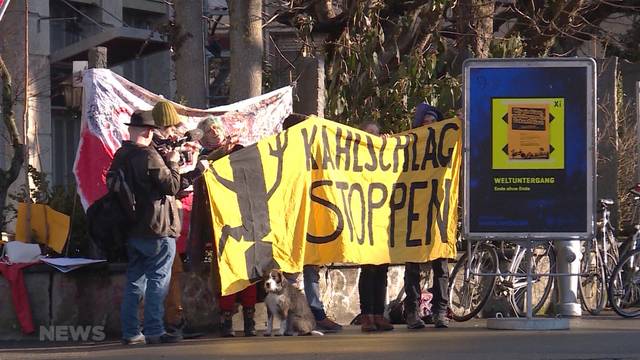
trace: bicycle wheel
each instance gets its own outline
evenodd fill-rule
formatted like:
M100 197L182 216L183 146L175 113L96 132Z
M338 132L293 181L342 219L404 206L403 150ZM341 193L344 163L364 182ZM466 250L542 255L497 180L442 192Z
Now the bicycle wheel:
M552 276L548 275L537 275L540 274L548 274L554 272L556 268L556 257L554 248L549 243L535 245L532 251L531 267L532 277L532 313L535 314L541 310L551 291L554 281ZM520 316L526 316L527 309L526 305L527 291L527 277L520 277L511 276L507 279L513 287L509 294L509 301L516 313ZM523 249L515 258L513 267L517 273L527 273L527 268L526 253Z
M608 295L611 300L610 302L615 312L621 316L630 318L640 316L640 248L624 256L613 271L609 287Z
M583 253L583 258L581 264L581 272L586 275L581 275L579 282L579 295L581 299L583 307L592 315L598 315L604 309L606 302L606 284L605 269L600 252L597 248L593 248L587 253Z
M454 268L450 276L449 291L449 306L451 313L453 319L460 322L469 320L478 314L484 306L488 300L496 280L496 275L486 276L481 276L470 273L497 273L498 269L498 259L495 250L490 246L485 244L481 244L474 253L472 258L470 268L468 262L468 253L462 256Z

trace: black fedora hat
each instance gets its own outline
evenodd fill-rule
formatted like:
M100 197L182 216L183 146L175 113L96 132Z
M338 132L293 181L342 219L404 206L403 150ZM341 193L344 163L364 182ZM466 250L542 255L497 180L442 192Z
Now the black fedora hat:
M125 125L135 127L147 127L156 129L160 128L156 125L151 113L151 111L137 111L132 114L131 118L130 123L125 123Z

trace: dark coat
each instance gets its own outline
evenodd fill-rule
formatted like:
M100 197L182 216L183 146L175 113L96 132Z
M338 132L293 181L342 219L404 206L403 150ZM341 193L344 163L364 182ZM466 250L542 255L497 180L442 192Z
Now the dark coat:
M180 234L181 226L178 210L175 200L175 196L181 188L181 177L178 171L179 165L175 162L166 162L152 146L143 146L130 141L125 141L122 146L115 154L110 170L124 167L126 180L132 187L135 194L136 206L136 218L128 232L129 237L176 237Z

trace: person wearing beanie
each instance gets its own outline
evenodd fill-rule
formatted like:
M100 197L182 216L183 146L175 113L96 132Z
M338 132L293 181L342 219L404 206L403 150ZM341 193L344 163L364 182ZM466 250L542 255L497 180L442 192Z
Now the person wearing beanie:
M179 252L175 257L171 269L171 278L167 295L165 299L165 325L167 332L179 338L183 337L190 337L190 334L185 334L186 322L184 315L180 277L184 270L183 262L180 255L184 255L184 244L188 231L184 231L179 234L177 241ZM181 124L181 120L174 106L170 101L164 100L160 100L155 105L151 111L154 122L158 128L154 136L154 143L164 156L164 151L172 149L165 149L161 146L157 146L157 141L163 138L176 138L182 135L178 133L177 126ZM184 218L190 212L190 208L184 209L183 202L189 203L192 199L191 192L187 192L181 191L176 198L176 203ZM192 184L195 178L200 176L203 171L196 169L182 176L184 184L181 184L181 188L186 188ZM202 165L198 168L203 168L206 166Z
M175 126L179 125L181 122L180 118L175 108L172 103L166 100L159 100L155 105L152 110L153 119L157 126L164 128L164 127Z
M448 288L449 276L448 260L444 257L430 261L433 274L432 291L433 295L432 306L432 317L427 319L427 323L434 324L436 328L447 328L449 324L447 313L449 298ZM418 304L421 296L420 275L420 263L405 263L405 277L404 275L406 297L405 302L405 317L408 328L413 329L425 328L425 324L418 314ZM435 122L443 120L442 112L425 102L421 102L417 107L412 124L412 128L429 125Z
M443 114L436 108L432 106L425 102L422 102L416 106L416 110L414 116L412 124L412 128L428 125L433 122L442 121L444 118Z

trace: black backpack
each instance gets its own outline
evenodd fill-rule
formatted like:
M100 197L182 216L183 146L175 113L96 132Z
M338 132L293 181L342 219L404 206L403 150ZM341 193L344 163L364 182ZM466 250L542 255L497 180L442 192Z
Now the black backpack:
M87 216L88 232L91 244L88 258L105 259L111 262L127 261L126 252L126 238L127 234L126 230L131 220L125 214L122 209L117 195L110 190L106 195L94 202L87 210Z
M128 182L123 168L115 168L117 169L112 169L107 173L106 180L106 184L109 192L115 194L117 200L120 205L121 209L127 217L133 221L136 217L136 199L133 190L133 184Z
M87 210L88 233L92 244L89 257L95 258L106 259L110 262L126 261L126 243L127 231L135 220L136 216L136 201L132 183L128 181L125 172L126 160L124 164L115 164L107 174L106 181L108 190L107 194L93 203Z

